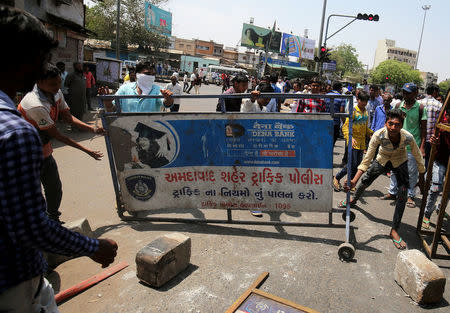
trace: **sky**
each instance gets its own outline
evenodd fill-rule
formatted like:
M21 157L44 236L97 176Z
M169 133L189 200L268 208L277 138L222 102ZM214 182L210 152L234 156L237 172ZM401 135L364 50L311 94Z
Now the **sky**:
M422 71L438 73L438 82L450 78L450 40L445 40L450 29L450 19L446 17L450 11L450 0L442 0L327 0L326 17L331 14L355 15L359 13L376 14L380 16L380 22L356 21L327 41L327 46L332 47L343 43L350 44L356 48L360 61L371 69L373 65L377 41L385 38L395 40L397 47L405 48L417 51L419 43L424 13L422 6L427 4L432 6L427 12L421 48L419 56L418 69ZM213 40L226 46L235 47L240 41L243 23L249 23L250 17L254 17L254 25L264 27L272 26L275 20L280 31L303 36L305 29L308 29L308 38L315 39L317 46L320 30L323 0L286 0L282 1L256 0L229 0L225 1L209 0L170 0L160 8L172 11L173 25L172 34L178 37L190 39ZM332 17L329 26L329 35L351 20L347 18Z

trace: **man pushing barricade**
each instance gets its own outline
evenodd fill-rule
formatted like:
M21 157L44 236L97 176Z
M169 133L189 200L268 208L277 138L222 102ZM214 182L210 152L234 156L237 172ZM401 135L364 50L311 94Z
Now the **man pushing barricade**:
M121 112L160 112L163 105L168 108L172 106L174 102L171 91L162 89L157 85L155 83L155 74L156 72L154 64L144 60L137 63L136 68L136 82L123 84L114 95L120 96L125 95L133 95L137 96L146 95L164 95L164 100L157 98L135 98L119 99ZM117 110L117 105L114 101L104 99L103 101L106 111L111 112ZM110 90L106 87L102 87L98 90L100 95L108 95Z
M0 50L0 59L5 61L2 69L4 74L0 80L0 248L0 312L58 312L52 288L43 275L48 267L41 251L73 256L87 256L106 267L113 262L117 252L117 243L109 239L93 239L62 227L59 223L48 218L46 214L46 204L42 195L40 175L43 160L41 140L36 129L24 119L16 109L12 100L18 91L26 92L32 89L36 81L43 73L50 56L51 50L57 47L57 43L37 18L19 10L0 5L0 31L2 38L11 46Z
M399 249L406 249L406 244L398 233L405 207L409 180L408 169L407 146L411 146L411 151L418 165L420 176L419 183L419 187L423 188L423 181L425 170L424 163L418 146L412 134L403 129L404 115L402 111L397 108L387 112L385 127L375 132L370 141L367 153L359 166L356 174L351 181L351 188L354 188L363 174L361 183L356 190L354 197L350 201L350 205L355 205L357 201L368 187L374 182L377 177L392 170L397 176L399 191L396 203L390 236L395 246ZM339 207L346 207L347 204L345 200L339 203ZM345 189L348 189L347 183Z

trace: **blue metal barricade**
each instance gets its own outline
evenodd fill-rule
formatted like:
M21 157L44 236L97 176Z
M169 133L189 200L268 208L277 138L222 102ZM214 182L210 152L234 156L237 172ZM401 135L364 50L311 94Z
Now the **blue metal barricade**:
M101 99L115 100L117 112L106 112L102 114L102 123L108 134L105 138L119 216L125 220L141 220L165 222L210 223L320 227L346 227L345 243L339 248L339 256L345 260L353 259L354 249L350 242L350 224L355 215L350 210L350 193L347 192L346 210L333 209L332 202L333 117L347 117L353 115L353 96L267 93L262 94L258 98L309 99L331 99L330 113L297 113L293 114L273 113L241 113L237 112L219 113L127 113L120 111L120 100L132 98L164 98L160 95L130 96L101 95ZM329 216L328 224L312 223L297 223L277 221L255 221L233 220L232 209L245 210L259 210L269 212L300 211L327 212ZM199 219L140 216L140 212L146 212L156 208L219 209L227 210L227 219ZM194 99L207 98L224 99L249 98L251 94L185 95L172 97ZM335 113L333 102L337 97L349 100L349 113ZM342 213L346 225L332 223L332 213ZM348 148L348 187L351 180L352 144ZM348 142L352 142L352 118L349 118L349 137Z

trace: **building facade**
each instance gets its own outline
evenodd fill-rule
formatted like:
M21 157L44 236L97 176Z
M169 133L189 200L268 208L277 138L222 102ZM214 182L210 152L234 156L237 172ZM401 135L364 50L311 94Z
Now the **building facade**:
M212 41L205 41L196 39L195 42L195 55L200 56L204 55L205 56L213 56L214 52L214 42Z
M46 28L53 34L54 39L58 40L59 45L52 55L51 63L64 62L68 71L72 71L72 63L77 61L82 63L83 59L84 40L88 37L88 32L85 28L85 7L82 0L11 0L10 4L18 8L28 12L35 16L45 24Z
M244 53L238 53L238 57L237 64L238 65L247 69L255 69L258 67L259 59L259 54L256 54L252 52L247 51Z
M214 48L213 55L220 58L224 56L223 55L224 51L223 53L224 48L223 44L214 43Z
M375 68L382 62L388 60L395 60L409 64L411 67L415 67L416 62L417 58L417 51L401 48L395 46L395 41L388 39L378 40L377 50L376 48L374 64L373 68Z
M193 40L185 39L176 37L172 37L175 38L174 47L175 50L178 50L183 52L183 54L188 55L195 55L195 41Z
M420 75L423 81L422 84L421 88L424 89L428 86L432 84L437 84L438 77L437 73L425 72L420 72Z
M238 61L239 55L238 51L236 48L228 47L224 47L223 54L221 61L222 64L231 66L235 66Z

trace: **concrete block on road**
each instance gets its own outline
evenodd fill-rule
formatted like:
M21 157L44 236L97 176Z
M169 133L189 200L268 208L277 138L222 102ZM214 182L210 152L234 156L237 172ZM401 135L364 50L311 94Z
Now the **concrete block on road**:
M65 225L65 227L71 230L92 238L95 236L86 217L78 220L71 222ZM73 258L72 257L51 253L44 253L44 257L45 257L50 268L54 269L59 265Z
M136 263L137 267L136 274L139 279L145 283L153 287L160 287L188 267L190 261L191 249L191 238L180 233L169 233L158 238L140 250L136 256Z
M418 250L415 249L411 250L406 250L398 253L395 269L395 280L414 301L420 304L431 304L441 301L445 289L446 279L441 269L436 264L431 261L421 252Z

